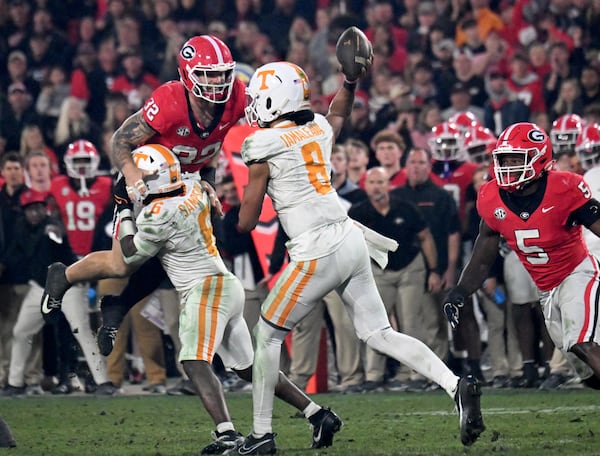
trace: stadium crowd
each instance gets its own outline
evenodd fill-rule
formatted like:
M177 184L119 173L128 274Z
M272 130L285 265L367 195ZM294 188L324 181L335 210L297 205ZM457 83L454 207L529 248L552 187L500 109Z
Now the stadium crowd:
M350 24L362 28L373 44L374 60L369 77L360 82L351 114L334 147L332 182L352 218L400 243L384 270L372 263L376 282L394 327L424 342L460 376L470 373L489 386L551 389L578 382L576 376L545 331L537 291L509 248L501 249L493 272L461 310L460 325L450 331L442 310L443 296L456 282L478 232L479 219L475 206L478 188L486 181L496 136L512 123L532 120L551 135L557 168L582 174L598 165L600 157L600 34L600 3L596 0L435 0L431 1L355 0L216 0L209 2L189 0L104 0L84 2L0 0L0 156L2 187L0 194L0 395L86 392L113 395L127 382L144 382L151 393L164 394L167 376L183 376L171 394L194 394L193 385L172 358L181 345L177 333L178 300L170 282L132 309L112 353L105 359L96 352L93 333L98 327L97 301L102 295L119 293L124 283L110 279L72 288L65 297L64 318L54 325L44 324L38 309L47 266L56 261L71 262L95 250L110 249L113 206L111 188L117 172L109 152L109 140L122 122L144 105L152 91L168 80L179 79L177 56L188 37L210 33L227 44L236 62L236 75L246 84L257 66L284 59L305 69L311 82L311 106L323 115L343 81L334 52L338 37ZM292 356L282 356L282 369L303 389L317 368L321 328L327 328L330 350L329 389L347 393L389 391L427 391L438 387L360 343L336 293L332 293L295 328L291 336ZM281 229L269 254L269 268L263 272L259 256L265 254L252 237L236 230L240 202L230 164L222 154L216 185L226 214L214 230L222 256L244 285L246 296L245 318L253 328L270 281L285 263L285 234ZM248 386L216 364L224 385L234 391ZM79 364L79 352L89 367L87 375Z

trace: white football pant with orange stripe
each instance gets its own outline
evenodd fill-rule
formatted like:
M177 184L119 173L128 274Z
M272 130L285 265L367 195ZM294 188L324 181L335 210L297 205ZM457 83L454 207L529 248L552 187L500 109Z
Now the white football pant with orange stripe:
M557 348L567 353L573 345L588 342L600 343L600 265L598 259L589 254L559 285L548 293L541 293L541 302L547 328L550 335ZM573 362L574 357L570 352L568 357L582 379L590 376L591 370L586 364Z
M239 280L231 273L205 277L189 294L180 315L180 335L182 346L179 357L180 362L191 360L202 360L211 363L215 354L218 353L226 367L238 370L242 370L251 366L253 359L253 353L251 335L243 317L244 298L244 290Z
M256 349L253 373L254 431L256 435L272 432L273 393L278 380L278 369L281 343L292 328L330 291L336 290L342 298L358 336L372 348L397 360L442 386L452 398L459 378L421 341L393 330L390 326L383 302L379 294L372 274L369 255L362 231L350 221L353 225L338 249L329 255L316 259L289 263L264 302L261 311L261 317L255 329Z

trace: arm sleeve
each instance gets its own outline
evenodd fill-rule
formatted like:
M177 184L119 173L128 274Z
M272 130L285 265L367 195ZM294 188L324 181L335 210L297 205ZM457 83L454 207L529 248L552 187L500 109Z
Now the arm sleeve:
M600 219L600 203L595 199L591 199L585 203L580 207L571 213L568 219L567 223L571 225L576 225L574 224L582 225L586 227L589 227L598 220Z

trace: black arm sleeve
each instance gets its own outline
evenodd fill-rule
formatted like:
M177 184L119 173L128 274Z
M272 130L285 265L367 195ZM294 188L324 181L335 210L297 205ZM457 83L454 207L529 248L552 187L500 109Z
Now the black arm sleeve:
M201 168L199 172L202 180L207 182L209 184L215 189L216 187L216 168L215 168L211 166L206 166L202 168Z
M567 221L568 224L573 225L578 224L587 227L591 226L595 222L600 219L600 203L596 199L592 198L583 205L571 213Z

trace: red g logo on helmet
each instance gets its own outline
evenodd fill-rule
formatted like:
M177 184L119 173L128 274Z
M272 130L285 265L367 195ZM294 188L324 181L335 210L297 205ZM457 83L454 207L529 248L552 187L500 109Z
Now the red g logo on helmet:
M527 122L520 122L510 126L502 132L492 153L494 166L494 172L498 185L506 190L511 191L521 189L524 184L539 178L544 172L552 166L552 147L550 139L542 129L535 124Z

